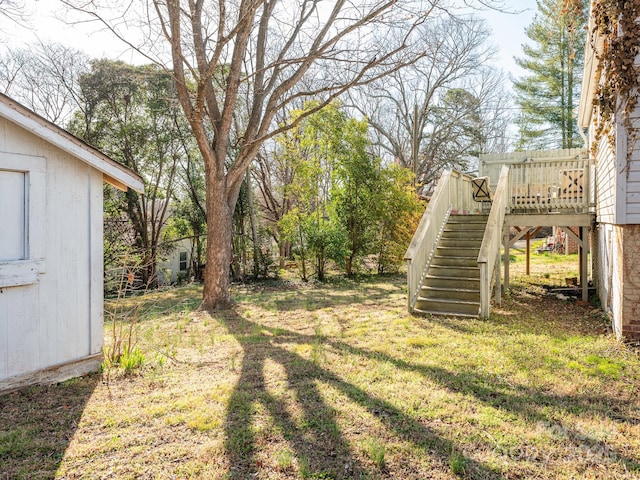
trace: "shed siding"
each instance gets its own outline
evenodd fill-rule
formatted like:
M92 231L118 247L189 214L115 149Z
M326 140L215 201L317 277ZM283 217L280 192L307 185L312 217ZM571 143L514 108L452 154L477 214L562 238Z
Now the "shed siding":
M88 180L89 210L90 220L89 235L90 241L89 246L91 262L89 266L90 294L89 316L92 320L90 324L90 354L97 354L102 352L103 344L103 323L104 307L103 302L104 294L103 281L104 283L103 270L104 250L103 237L103 180L102 175L97 175L94 169L87 167L86 173Z
M83 358L102 350L102 174L94 168L45 142L12 123L0 118L0 151L36 156L46 157L46 218L44 222L46 272L38 276L38 283L6 288L0 293L0 380Z

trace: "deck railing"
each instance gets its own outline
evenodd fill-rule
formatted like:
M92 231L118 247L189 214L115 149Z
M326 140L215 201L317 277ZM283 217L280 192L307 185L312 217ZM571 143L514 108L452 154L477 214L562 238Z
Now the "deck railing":
M447 170L442 175L431 198L404 258L407 263L408 305L408 311L413 311L424 277L434 255L436 247L451 213L469 213L475 206L472 197L471 176L454 170Z
M536 159L535 161L510 165L509 174L509 200L508 207L510 212L515 213L519 211L537 211L541 212L558 211L570 211L578 213L586 213L594 203L594 191L592 184L594 164L592 160L586 159L554 160Z
M490 295L491 285L494 280L500 282L499 268L500 264L499 260L501 247L502 233L504 222L506 206L508 202L508 198L510 170L505 164L502 168L498 182L478 258L478 265L480 269L480 314L482 318L488 318L490 307ZM496 297L498 303L500 300L500 293L498 289Z

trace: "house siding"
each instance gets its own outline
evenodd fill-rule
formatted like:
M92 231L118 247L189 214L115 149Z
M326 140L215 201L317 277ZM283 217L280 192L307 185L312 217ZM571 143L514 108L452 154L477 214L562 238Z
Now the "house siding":
M187 268L191 266L192 244L189 239L183 239L172 244L172 248L168 254L158 262L158 271L159 283L164 285L176 282L179 274L185 275L186 271L180 271L180 252L186 252L187 256Z
M46 272L39 274L37 283L0 289L0 381L87 357L102 351L102 173L10 122L0 117L0 152L41 157L46 158L46 216L42 221L45 227L40 235L44 235Z
M597 221L612 224L616 223L616 166L614 150L605 138L600 143L595 156L596 164L596 207ZM591 136L595 135L592 126Z
M601 224L596 227L594 235L594 281L603 310L609 312L612 318L612 327L617 336L621 336L622 332L623 278L623 262L622 237L623 231L621 227L609 224Z
M624 155L629 158L620 159L624 164L626 168L621 169L623 179L626 183L626 221L623 223L632 224L640 224L640 145L638 141L628 141L627 148L624 149L626 154L630 146L632 150L630 155ZM632 116L632 121L636 128L640 127L640 112L637 106ZM625 135L626 140L629 135Z

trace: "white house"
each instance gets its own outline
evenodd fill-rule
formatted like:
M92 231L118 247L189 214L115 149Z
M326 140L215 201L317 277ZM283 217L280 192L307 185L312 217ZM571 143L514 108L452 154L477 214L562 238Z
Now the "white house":
M172 243L172 248L165 258L158 262L158 280L161 285L166 285L177 282L180 276L186 277L190 269L192 249L193 249L191 239L182 239Z
M0 94L0 392L35 383L57 382L98 368L102 358L103 336L103 181L122 189L131 188L141 192L143 185L140 177L85 143L6 96Z
M609 122L607 131L600 133L596 127L600 113L594 106L594 98L598 84L598 60L605 44L604 39L598 37L595 42L587 41L584 72L578 120L580 127L589 129L589 140L596 167L596 224L592 241L594 282L603 308L611 314L614 331L620 337L640 339L640 154L638 140L633 138L624 125L623 112L618 112L615 121ZM640 110L637 104L631 117L637 119ZM594 31L594 18L590 17L589 33ZM616 91L618 101L623 100Z

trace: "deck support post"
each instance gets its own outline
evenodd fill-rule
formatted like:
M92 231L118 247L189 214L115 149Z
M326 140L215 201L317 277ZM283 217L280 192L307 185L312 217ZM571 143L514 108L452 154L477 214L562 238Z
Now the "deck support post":
M503 234L504 258L504 287L505 293L509 288L509 263L510 255L509 251L510 247L510 242L509 227L505 227Z
M530 231L527 227L526 240L526 275L529 276L530 274L530 242L531 234L530 236Z
M580 263L580 284L582 288L582 301L587 302L588 300L588 276L587 272L588 260L588 248L587 235L585 234L587 227L581 226L579 231L580 245L579 249Z
M589 246L588 235L590 226L579 226L579 231L577 236L569 227L561 226L562 229L568 236L573 238L579 245L579 269L580 285L582 289L582 301L587 302L588 300L588 260Z

